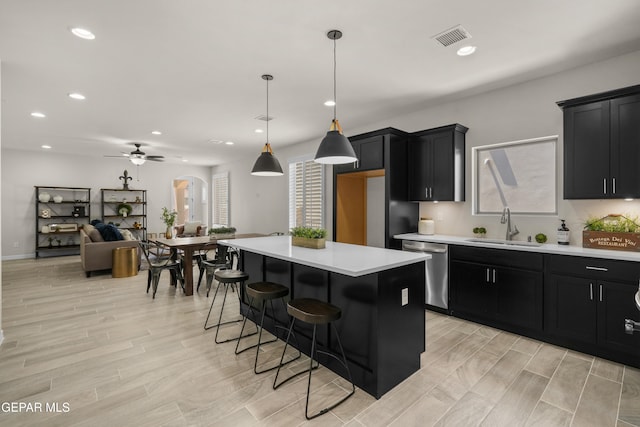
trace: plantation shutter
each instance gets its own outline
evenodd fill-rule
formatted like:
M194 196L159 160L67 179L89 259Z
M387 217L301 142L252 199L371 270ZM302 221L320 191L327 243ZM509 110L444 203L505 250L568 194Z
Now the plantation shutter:
M213 224L229 226L229 184L228 173L223 173L212 176L213 188Z
M311 157L293 160L289 162L289 227L305 226L317 228L324 228L324 174L323 165L315 162Z

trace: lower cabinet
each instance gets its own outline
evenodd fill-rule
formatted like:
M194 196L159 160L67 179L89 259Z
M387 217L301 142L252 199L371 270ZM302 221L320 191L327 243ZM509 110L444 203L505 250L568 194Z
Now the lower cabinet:
M624 328L625 319L640 320L640 311L636 308L634 296L638 289L640 270L639 263L578 257L547 255L547 274L545 278L545 331L558 344L637 366L640 364L640 334L627 335Z
M450 307L454 315L516 332L542 331L543 271L543 258L542 254L505 250L474 248L453 246L451 250L450 267L450 290L451 296Z

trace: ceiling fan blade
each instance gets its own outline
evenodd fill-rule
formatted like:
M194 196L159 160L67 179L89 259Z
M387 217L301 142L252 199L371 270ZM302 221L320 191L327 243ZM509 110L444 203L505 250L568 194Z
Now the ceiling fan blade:
M103 155L103 157L119 158L128 160L129 159L129 155Z
M164 160L164 156L160 156L156 155L157 156L146 156L145 159L150 161L154 161L163 162Z

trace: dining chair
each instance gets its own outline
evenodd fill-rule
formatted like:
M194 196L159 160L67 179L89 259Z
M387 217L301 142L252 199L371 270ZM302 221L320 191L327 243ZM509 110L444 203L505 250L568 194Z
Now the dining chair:
M238 255L236 250L220 244L215 251L215 257L212 259L206 259L207 252L200 254L196 259L199 265L199 277L196 291L199 290L204 273L206 274L207 297L209 296L215 272L222 269L232 269L237 262Z
M148 266L147 294L153 283L153 298L155 298L161 273L164 270L169 270L171 276L180 281L183 291L185 284L181 268L181 261L172 258L169 248L155 242L147 241L140 241L139 244Z

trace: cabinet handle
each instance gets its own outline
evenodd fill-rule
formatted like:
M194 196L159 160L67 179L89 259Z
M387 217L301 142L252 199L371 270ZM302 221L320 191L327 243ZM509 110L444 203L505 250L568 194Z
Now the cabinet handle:
M488 268L486 268L486 282L489 283L490 279L489 280L490 269Z
M616 178L614 178L616 177L612 178L612 194L616 194Z
M432 194L432 187L429 187L429 198L431 199L433 197Z
M588 270L591 270L607 272L608 270L608 268L598 267L590 266L586 266L587 271Z
M425 187L425 198L428 199L429 197L429 188L427 187Z
M603 286L601 283L599 286L599 301L602 302L603 300Z
M492 280L495 285L496 281L496 271L494 268L492 272L493 274L493 280Z
M605 177L603 180L603 194L607 194L607 186L606 181L607 181Z
M593 283L590 283L590 300L593 301Z

